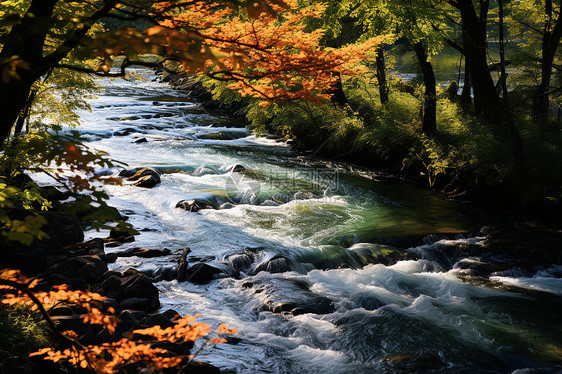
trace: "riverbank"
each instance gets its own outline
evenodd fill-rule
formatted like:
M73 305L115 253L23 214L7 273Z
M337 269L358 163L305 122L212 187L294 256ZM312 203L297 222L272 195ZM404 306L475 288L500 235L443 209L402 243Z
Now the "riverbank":
M63 336L72 337L76 349L81 347L85 352L113 344L123 344L123 338L138 342L143 342L142 334L133 339L133 332L149 328L173 329L180 316L178 312L160 307L160 292L155 285L156 281L132 267L122 272L109 270L108 265L123 257L155 258L170 255L170 250L137 248L106 254L105 247L115 248L136 241L130 232L112 229L106 239L98 238L85 241L84 228L88 225L86 216L97 209L93 205L86 213L83 206L78 209L80 216L65 213L73 203L62 202L73 196L52 187L37 187L43 195L51 197L54 208L41 214L47 224L42 229L48 236L44 239L36 239L29 245L2 239L0 257L3 277L8 269L15 270L26 278L38 280L31 286L24 282L18 283L36 295L54 290L60 293L61 300L65 300L64 293L86 294L90 292L101 295L101 299L92 299L88 302L105 318L112 318L115 322L108 328L93 319L89 321L85 318L88 312L80 302L72 301L78 296L69 296L70 301L57 301L56 297L51 298L50 304L42 304L49 316L42 315L34 305L26 307L24 300L11 306L2 305L0 320L3 330L0 334L0 367L4 372L17 373L29 373L39 370L43 373L92 372L64 361L57 362L45 361L43 355L28 357L31 353L48 348L61 351L69 345ZM150 344L156 349L163 349L166 357L187 356L194 347L194 341L181 342L163 341ZM218 374L221 370L211 365L185 359L178 367L183 367L182 372L206 374ZM186 248L171 271L164 276L168 279L185 279L190 274L186 258L190 249ZM93 355L88 361L90 368L110 359ZM134 359L123 359L123 370L133 370L136 365ZM15 292L14 288L4 286L0 293L3 299ZM115 208L111 208L120 221L126 219ZM18 213L13 211L8 213L13 219ZM158 356L153 356L152 360L158 361Z
M557 145L562 144L560 132L546 134L523 118L516 118L524 123L526 129L522 133L526 155L525 165L518 165L510 160L510 147L493 138L487 129L463 110L458 98L445 91L439 95L438 132L431 137L424 136L416 129L419 124L416 119L416 92L409 82L395 81L394 86L396 103L390 103L385 109L376 104L377 93L367 91L369 100L352 85L344 86L347 90L347 108L319 108L300 103L273 104L267 108L259 107L259 100L244 98L227 89L223 83L191 78L183 74L176 75L164 74L162 79L199 102L208 110L217 110L240 119L239 126L246 125L258 135L274 140L287 142L294 151L306 158L323 160L373 171L380 171L406 178L414 183L440 192L451 198L474 203L490 209L505 210L557 227L562 226L562 219L559 212L562 207L562 171L554 160L561 156ZM514 94L515 101L524 98Z

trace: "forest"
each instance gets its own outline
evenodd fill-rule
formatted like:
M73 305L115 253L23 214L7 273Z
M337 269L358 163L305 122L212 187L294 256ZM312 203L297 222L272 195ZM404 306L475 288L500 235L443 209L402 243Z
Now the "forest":
M483 372L556 372L561 369L560 308L562 304L562 58L558 49L562 35L562 3L550 0L126 0L4 0L0 6L0 373L214 373Z

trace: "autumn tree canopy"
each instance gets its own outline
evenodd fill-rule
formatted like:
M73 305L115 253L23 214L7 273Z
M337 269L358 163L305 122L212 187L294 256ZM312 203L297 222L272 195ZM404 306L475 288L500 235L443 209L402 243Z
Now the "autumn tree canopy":
M244 95L252 95L264 99L264 106L268 100L285 100L301 98L311 100L325 99L336 75L353 73L353 66L364 57L368 50L378 43L380 39L371 39L362 44L355 44L339 49L323 49L318 46L323 31L306 32L303 20L310 17L318 17L322 9L319 5L297 8L297 1L268 0L248 1L136 1L132 3L116 0L107 0L93 3L84 1L70 3L58 0L6 1L6 7L0 13L4 25L0 30L2 79L0 83L0 141L5 141L18 117L32 104L30 95L33 85L52 70L61 68L107 76L125 75L125 67L133 65L155 66L140 59L139 55L148 53L159 55L163 59L157 64L163 67L168 60L179 63L185 71L207 74L217 79L232 81L231 87L239 90ZM124 22L143 19L153 26L143 31L132 28L103 32L100 21L109 17ZM113 56L126 56L119 72L111 71ZM98 59L94 66L88 66L83 61L87 58Z

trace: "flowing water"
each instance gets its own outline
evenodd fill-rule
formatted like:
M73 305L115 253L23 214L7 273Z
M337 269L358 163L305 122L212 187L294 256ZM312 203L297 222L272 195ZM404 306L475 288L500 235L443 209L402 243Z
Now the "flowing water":
M203 349L198 358L234 373L293 373L476 372L505 373L527 368L544 368L545 372L556 372L562 362L562 331L560 320L562 289L562 266L541 267L532 272L508 268L489 277L471 277L465 265L482 261L475 253L486 253L487 238L478 232L491 220L481 212L395 178L343 166L311 161L293 154L285 144L253 136L226 116L210 112L146 73L143 81L101 80L102 92L91 102L93 111L80 113L83 125L78 129L90 145L133 167L153 167L162 172L162 183L151 189L129 186L106 185L111 201L141 233L134 242L118 248L106 248L107 253L133 247L170 249L173 255L154 259L120 258L111 268L122 271L132 266L151 275L174 266L183 248L191 247L190 264L206 262L228 273L205 285L174 281L158 281L163 308L172 308L182 314L201 314L200 321L217 326L220 322L239 329L240 342ZM199 199L222 209L204 209L195 213L174 207L182 199ZM228 172L233 165L243 165L247 172ZM107 232L89 232L90 237L107 236Z

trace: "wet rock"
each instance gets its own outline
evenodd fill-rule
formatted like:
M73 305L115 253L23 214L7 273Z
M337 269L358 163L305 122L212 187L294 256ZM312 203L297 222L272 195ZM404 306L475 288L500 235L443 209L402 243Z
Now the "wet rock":
M236 205L236 204L231 203L227 202L220 205L219 209L231 209L237 206Z
M140 132L139 129L131 128L126 128L114 132L113 135L113 136L117 136L119 137L123 136L127 136L133 133L137 133ZM120 120L139 119L141 118L133 117L131 117L127 119L120 119Z
M195 200L182 200L177 203L175 207L178 208L191 212L196 212L202 209L212 208L213 207L209 204L203 201Z
M215 275L222 273L221 270L207 264L203 263L197 263L187 270L187 280L193 283L202 284L207 283L215 279Z
M130 275L120 279L121 280L123 291L122 299L136 297L152 299L157 298L159 293L158 289L154 286L149 277L141 273Z
M148 143L148 140L145 138L142 138L135 140L134 143L139 144L144 143Z
M122 252L115 253L119 257L132 257L134 256L144 258L152 258L164 256L172 254L169 249L149 249L137 248L133 248Z
M134 169L122 169L115 174L116 177L127 178L132 177L138 171Z
M129 232L121 230L115 229L117 228L112 228L110 231L109 238L115 239L119 239L120 240L128 237L132 235Z
M161 183L161 179L160 174L157 170L150 168L143 168L138 170L131 176L129 170L125 171L121 171L116 175L126 177L128 182L133 182L133 185L140 187L148 188L152 188Z
M132 184L138 187L148 188L152 188L156 186L156 185L160 183L160 179L156 179L155 177L151 176L147 176L139 178L136 182Z
M146 298L132 297L134 298L129 298L122 300L119 304L120 309L124 310L128 309L142 311L149 310L150 304L150 299Z
M188 272L188 264L187 255L191 252L190 248L187 247L182 250L182 252L181 256L178 262L177 273L176 277L179 282L187 280Z
M160 181L160 173L156 170L152 168L143 168L135 172L135 174L130 177L127 178L128 181L136 181L142 178L147 176L151 176L156 180Z
M291 271L291 264L290 260L282 256L274 256L274 257L265 262L262 263L257 266L251 274L256 274L262 271L266 271L270 273L281 273Z
M130 331L134 329L140 328L141 325L137 316L141 315L133 312L135 311L123 310L118 317L121 321L118 327L117 332L123 333L124 332Z
M309 290L307 284L301 281L290 279L282 279L271 278L254 284L255 293L260 294L259 298L264 302L264 309L275 313L299 315L308 313L319 314L327 314L333 312L334 308L332 302L327 298L316 294Z
M86 242L77 243L70 246L66 247L66 251L70 254L75 256L78 255L96 255L101 257L105 255L104 247L104 243L103 239L99 238L95 238Z
M242 271L246 271L250 269L253 262L253 257L246 253L237 253L235 254L229 255L225 257L223 262L227 264L233 269L238 272Z
M121 277L113 275L109 275L101 284L100 287L103 293L106 297L111 298L117 300L121 300L123 296L123 287Z
M151 274L146 273L155 281L171 281L177 278L177 267L173 265L168 265L170 266L162 266L160 267Z
M64 262L53 265L41 274L41 278L47 279L55 284L62 284L57 280L64 281L64 283L70 284L73 289L84 289L87 284L96 283L103 275L107 270L107 264L98 256L75 256Z
M176 311L172 310L167 310L163 313L151 314L147 315L141 322L145 325L149 327L155 326L157 325L163 328L171 327L175 324L172 321L179 315Z
M102 308L105 310L109 310L107 309L112 308L116 311L118 311L120 310L119 303L114 299L109 297L105 297L101 302L102 304Z
M244 166L237 164L228 168L228 173L242 173L246 171L247 170Z

